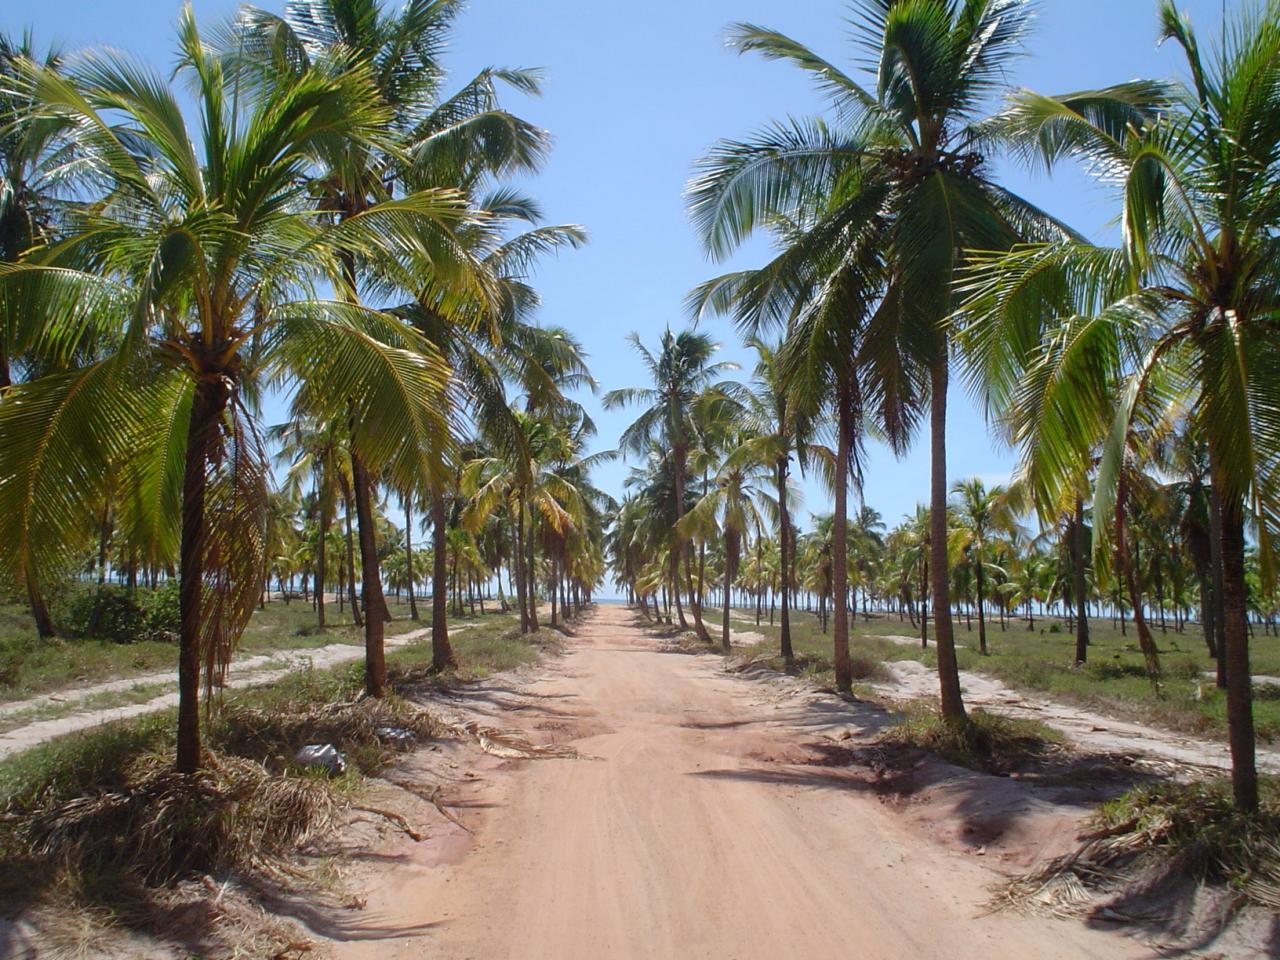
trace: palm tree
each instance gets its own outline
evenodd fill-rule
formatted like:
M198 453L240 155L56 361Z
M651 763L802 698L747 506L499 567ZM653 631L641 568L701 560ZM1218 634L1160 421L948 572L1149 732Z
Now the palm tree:
M756 505L765 496L758 485L777 464L773 457L762 460L756 438L745 432L736 437L737 442L723 460L712 485L681 520L677 528L677 534L687 539L696 531L705 536L719 527L723 538L724 559L721 648L727 655L731 649L731 634L730 623L732 586L737 576L744 541L751 529L761 527L762 520ZM790 663L792 656L789 646L784 646L783 654ZM785 598L782 607L785 617L786 605ZM783 572L782 583L786 584L787 578ZM783 500L788 495L784 489Z
M991 181L985 159L994 142L977 119L983 103L1004 81L1008 66L1019 53L1033 4L1026 0L857 0L850 4L856 43L873 54L876 87L870 90L796 40L756 25L740 24L732 29L729 41L741 51L789 62L810 74L829 99L837 118L832 122L791 120L771 127L754 140L718 144L689 190L694 217L708 252L723 258L757 227L776 228L779 223L800 225L805 235L744 293L768 304L821 280L835 263L877 286L867 349L886 373L879 377L896 419L901 417L900 376L889 376L906 359L922 366L930 398L932 551L932 585L943 715L954 722L965 719L952 638L945 521L947 496L945 429L950 354L946 322L958 304L952 282L966 249L1004 250L1020 240L1062 235L1066 232L1041 212Z
M389 236L409 240L447 265L449 227L467 213L455 197L438 191L391 207L372 206L339 228L322 228L307 183L308 157L336 138L374 150L384 143L386 115L361 73L307 70L267 88L239 91L203 39L188 7L179 22L181 72L191 79L197 116L190 126L169 82L109 53L88 60L72 78L24 61L19 67L38 114L67 122L85 151L106 159L112 181L110 194L59 247L59 267L21 264L3 278L17 278L49 308L48 338L64 337L109 302L125 305L113 355L68 373L54 373L12 389L24 402L0 404L0 450L9 469L0 484L6 566L31 552L38 571L55 568L80 541L87 499L97 499L101 478L112 474L155 493L153 513L181 523L178 769L187 773L200 767L199 688L225 666L258 597L262 580L267 467L243 392L264 374L301 386L315 409L353 421L352 448L368 463L426 470L445 424L441 399L448 372L419 339L391 317L350 303L318 300L307 295L316 277L343 284L337 252L350 249L375 259ZM188 138L189 126L203 131L199 143Z
M394 135L373 151L335 141L321 153L315 182L336 222L345 223L376 203L412 204L414 198L445 187L470 192L485 174L534 169L546 146L546 134L498 108L496 86L501 80L527 92L537 92L536 72L485 69L453 97L442 97L443 72L439 60L452 23L463 5L457 0L411 0L396 12L387 11L378 0L321 0L291 5L283 18L251 8L242 13L236 33L223 46L239 70L266 84L300 69L331 69L334 64L355 65L367 72ZM451 323L466 313L457 299L458 287L438 263L411 256L392 270L361 261L355 250L340 251L348 296L353 300L399 288L416 296L421 307ZM372 517L374 474L353 450L352 483L359 530L369 693L380 694L386 678L382 651L385 613ZM433 616L433 664L440 668L451 662L443 609L437 605ZM478 266L463 247L473 283L467 298L492 305ZM432 504L433 520L438 521L442 492L437 489ZM441 463L453 436L446 433L439 438ZM438 489L449 471L437 469L430 478Z
M1063 157L1080 158L1088 170L1121 189L1124 241L1116 250L1069 242L1033 247L980 261L968 289L975 347L997 406L1033 397L1031 381L1054 388L1018 413L1018 435L1049 486L1065 484L1093 444L1104 443L1095 496L1095 534L1114 513L1116 541L1122 543L1125 462L1135 427L1152 420L1174 395L1183 401L1207 446L1211 485L1218 499L1229 733L1235 805L1241 810L1256 810L1258 800L1246 618L1245 523L1254 523L1267 571L1272 569L1277 443L1275 408L1277 345L1270 326L1280 303L1275 225L1280 221L1280 114L1272 107L1280 90L1280 7L1272 0L1244 9L1227 25L1211 66L1206 66L1195 32L1172 2L1158 5L1161 37L1177 44L1186 59L1191 84L1185 88L1142 82L1057 98L1021 91L996 124L1031 156L1050 166ZM1016 292L1033 273L1042 296L1038 306Z
M815 450L812 444L813 423L804 406L793 403L788 391L782 360L782 345L769 345L755 337L748 341L758 354L753 384L743 400L751 431L757 435L747 441L761 460L772 464L778 517L780 560L782 568L780 607L780 639L781 653L786 663L791 664L794 658L790 626L791 586L795 578L795 552L791 514L793 496L789 492L790 467L793 457L798 458L801 469L806 469Z
M21 82L22 64L38 60L33 40L28 32L19 41L0 33L0 268L17 262L34 247L51 243L61 235L65 221L74 208L71 198L95 167L75 150L59 118L35 117L30 90ZM13 383L15 362L25 360L47 361L57 356L36 357L28 355L41 340L39 325L42 319L39 310L24 309L25 292L15 288L0 301L0 396ZM21 586L25 589L39 637L53 638L56 629L34 573L29 567L22 571ZM39 59L46 70L59 70L62 57L52 50Z
M1013 534L1014 521L1004 500L1006 492L1004 487L998 485L988 489L980 478L959 481L954 485L956 533L952 544L963 553L974 571L979 632L979 649L981 654L988 655L984 602L984 583L990 548L994 537L1002 533Z
M640 357L654 385L647 388L625 388L611 391L603 397L604 409L611 410L633 405L649 405L620 437L620 449L642 455L656 439L671 451L676 510L675 523L677 529L684 514L689 452L695 440L692 412L698 396L708 390L723 393L733 390L714 381L718 374L736 367L728 362L710 362L718 346L708 337L688 330L675 335L668 329L662 335L658 356L650 352L634 332L628 339ZM680 592L680 563L684 560L684 584L688 593L697 633L700 639L710 642L710 636L702 622L701 606L692 588L691 562L686 550L686 539L678 534L673 543L672 562L677 585L674 594L680 626L687 629Z

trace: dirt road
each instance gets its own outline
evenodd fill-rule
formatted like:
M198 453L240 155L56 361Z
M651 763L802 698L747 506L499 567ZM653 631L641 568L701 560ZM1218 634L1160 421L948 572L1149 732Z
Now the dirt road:
M523 726L534 739L570 741L591 759L492 762L450 802L474 835L448 831L421 845L404 842L373 856L361 929L349 929L333 949L339 958L519 960L831 958L942 960L1153 956L1135 941L1077 923L980 914L994 873L982 859L933 844L837 768L804 763L803 744L872 717L825 697L778 696L768 685L724 674L718 658L674 653L633 625L629 610L605 606L577 631L568 653L526 690L509 690L492 710L494 722Z

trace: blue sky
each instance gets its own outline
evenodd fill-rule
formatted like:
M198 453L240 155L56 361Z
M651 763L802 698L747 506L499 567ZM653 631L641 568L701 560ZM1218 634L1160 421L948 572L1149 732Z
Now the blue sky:
M681 195L694 161L719 137L740 137L773 119L820 112L823 101L795 68L729 52L724 45L725 26L736 21L754 22L786 32L850 70L857 54L848 38L843 0L655 0L643 5L604 0L474 0L460 19L448 61L455 87L485 65L544 67L545 95L537 99L510 96L510 107L550 131L556 146L545 172L529 185L552 221L582 223L593 235L589 248L547 263L537 279L544 298L542 322L568 327L583 341L602 391L640 382L643 374L623 338L633 329L652 345L665 327L686 324L682 300L690 287L723 270L762 263L769 250L760 243L749 245L729 264L710 264L698 249ZM1051 94L1093 87L1138 77L1170 77L1182 67L1172 48L1157 49L1154 0L1042 0L1037 26L1009 82ZM175 0L50 0L10 3L0 8L0 29L14 32L31 25L41 46L53 42L68 50L103 44L127 50L164 69L172 62ZM1003 164L1004 183L1095 238L1106 238L1113 213L1108 198L1066 167L1050 179ZM870 449L865 498L893 525L927 495L929 469L927 445L921 442L899 461L883 449ZM1006 478L1014 462L1010 452L992 439L979 409L958 389L953 392L949 436L951 477L980 475L995 483ZM1216 32L1224 0L1182 0L1204 38ZM630 418L626 412L605 414L587 398L600 429L597 449L611 448ZM727 321L706 324L747 375L751 362ZM230 14L238 4L226 0L196 0L195 7L203 22ZM598 483L615 495L621 492L625 464L602 467ZM800 517L830 509L825 497L809 483ZM283 0L266 0L260 5L279 11ZM1246 0L1226 0L1228 12Z

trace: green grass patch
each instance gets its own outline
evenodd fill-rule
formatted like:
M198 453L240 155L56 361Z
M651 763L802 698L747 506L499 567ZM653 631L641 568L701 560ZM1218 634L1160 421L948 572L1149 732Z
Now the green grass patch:
M1131 624L1125 635L1105 620L1092 620L1089 662L1081 668L1074 665L1075 640L1064 628L1052 633L1053 621L1038 619L1034 630L1028 629L1025 619L1010 622L1004 631L996 620L987 625L989 655L979 654L976 621L970 630L962 616L954 621L960 669L992 675L1018 691L1044 694L1105 713L1177 731L1223 740L1227 730L1225 695L1206 674L1215 670L1198 628L1189 624L1185 633L1153 631L1161 652L1164 677L1157 691L1149 683ZM936 667L932 629L928 649L920 649L917 627L896 618L873 615L869 622L860 615L851 622L850 655L883 663L911 659ZM798 610L792 616L793 645L799 660L830 661L832 640L813 614ZM1255 683L1254 718L1259 740L1266 742L1280 741L1280 686ZM1251 643L1251 663L1256 674L1280 675L1280 638L1257 635ZM754 656L777 648L778 629L735 614L733 628L764 633L770 640L751 648ZM887 640L888 636L910 638L906 643Z
M93 638L63 637L47 640L38 637L23 606L0 606L0 702L25 699L56 690L177 669L177 648L174 642L148 639L125 643ZM328 604L328 626L322 630L316 626L316 613L308 603L296 599L287 604L277 600L254 612L237 652L241 658L273 651L294 651L312 649L336 643L359 645L364 641L362 631L350 622L349 611L340 618L335 604ZM388 638L425 627L425 623L408 620L409 607L391 604L394 620L385 628Z
M953 764L982 772L1003 775L1046 757L1066 742L1060 731L1034 720L1008 718L977 709L970 711L967 722L958 723L944 720L936 708L919 704L906 711L896 725L881 735L880 744L902 748L918 748L932 753Z

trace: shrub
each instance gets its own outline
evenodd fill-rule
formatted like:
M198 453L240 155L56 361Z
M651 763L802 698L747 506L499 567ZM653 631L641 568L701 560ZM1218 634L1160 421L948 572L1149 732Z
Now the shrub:
M71 590L61 607L59 618L61 628L71 635L128 643L144 640L177 641L180 623L177 581L170 581L155 590L147 589L131 590L114 584Z

